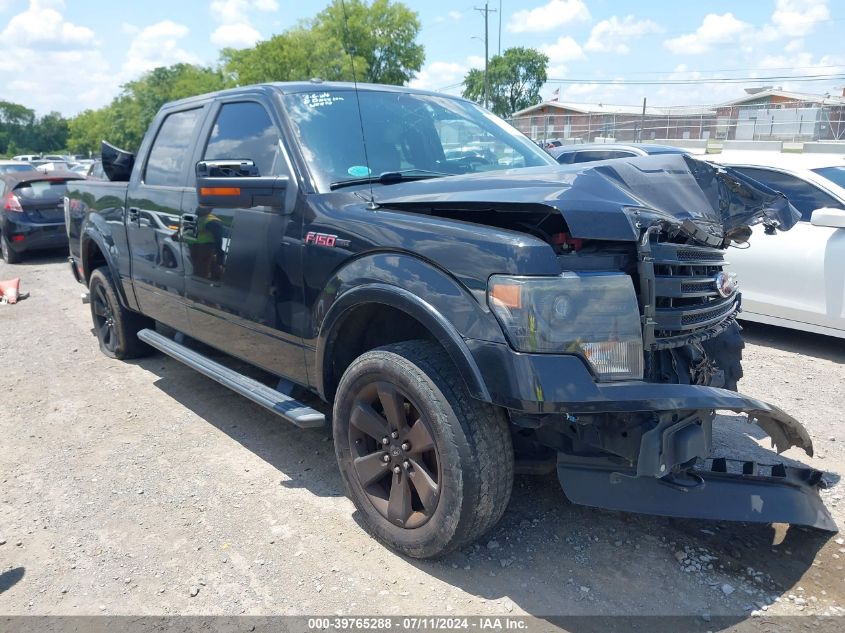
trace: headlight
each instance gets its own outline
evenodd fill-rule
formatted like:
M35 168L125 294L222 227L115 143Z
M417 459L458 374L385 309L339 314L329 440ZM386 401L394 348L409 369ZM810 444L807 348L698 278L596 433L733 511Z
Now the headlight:
M488 288L488 303L503 326L513 347L524 352L580 354L588 360L600 378L608 380L643 379L643 345L638 303L630 276L622 274L579 274L567 272L555 277L523 277L496 275L490 278Z

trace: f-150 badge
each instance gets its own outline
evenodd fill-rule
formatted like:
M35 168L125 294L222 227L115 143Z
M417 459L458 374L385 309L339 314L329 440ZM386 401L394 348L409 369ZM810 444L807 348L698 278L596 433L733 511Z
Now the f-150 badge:
M329 247L346 247L350 245L350 240L339 239L337 235L313 232L307 232L305 239L306 244L312 244Z

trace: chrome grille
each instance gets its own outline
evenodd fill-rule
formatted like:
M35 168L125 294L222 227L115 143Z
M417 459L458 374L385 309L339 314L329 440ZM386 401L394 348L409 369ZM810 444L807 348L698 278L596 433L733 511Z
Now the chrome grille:
M641 310L643 314L645 349L656 349L685 345L692 337L701 340L716 334L733 321L739 309L739 295L735 293L728 297L722 297L717 290L716 276L725 266L723 249L657 241L651 233L640 244L639 260Z

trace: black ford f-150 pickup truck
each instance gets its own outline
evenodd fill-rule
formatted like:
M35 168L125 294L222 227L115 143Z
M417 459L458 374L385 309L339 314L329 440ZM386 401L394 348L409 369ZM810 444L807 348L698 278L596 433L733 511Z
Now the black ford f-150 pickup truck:
M100 347L106 355L123 360L157 348L304 428L327 424L326 415L303 402L308 391L333 405L331 420L339 469L366 527L375 537L404 554L428 558L470 542L497 522L509 501L514 471L557 472L567 497L579 504L672 516L801 524L836 530L818 494L820 471L711 456L712 428L718 409L744 413L770 435L779 452L796 445L812 456L812 440L796 420L772 405L736 393L743 342L735 319L741 299L724 257L728 245L746 242L751 224L763 221L771 231L790 229L798 216L783 196L741 176L682 155L653 156L564 167L492 114L462 99L399 87L302 82L241 88L167 104L155 118L136 156L104 144L103 164L111 182L71 181L65 205L73 274L85 286ZM261 368L281 380L274 387L243 375L208 347Z

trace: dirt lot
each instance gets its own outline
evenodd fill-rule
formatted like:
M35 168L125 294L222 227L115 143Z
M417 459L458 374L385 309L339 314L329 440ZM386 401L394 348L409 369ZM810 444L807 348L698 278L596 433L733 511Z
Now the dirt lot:
M96 349L89 312L60 252L12 266L0 261L0 279L19 276L31 296L15 306L0 306L0 504L0 614L529 614L543 616L590 614L694 614L703 620L726 614L739 621L779 614L845 614L845 546L838 536L792 527L778 546L770 527L661 519L580 508L566 502L554 477L518 477L512 501L502 523L480 543L432 563L397 557L369 538L357 523L352 504L345 498L327 432L298 430L215 383L159 354L131 364L109 360ZM792 452L788 456L825 470L832 487L822 494L840 526L845 527L842 475L845 464L845 341L749 325L743 391L781 406L807 425L816 446L816 459ZM717 442L738 452L762 451L767 442L749 425L725 417Z

